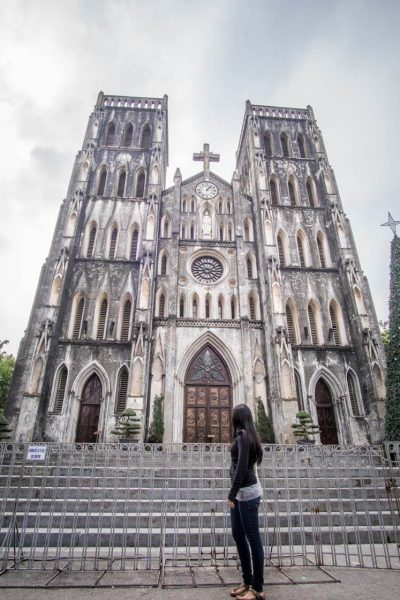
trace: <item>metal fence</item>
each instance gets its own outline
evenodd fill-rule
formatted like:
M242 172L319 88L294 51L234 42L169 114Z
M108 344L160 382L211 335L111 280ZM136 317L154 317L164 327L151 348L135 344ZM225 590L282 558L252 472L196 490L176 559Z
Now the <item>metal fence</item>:
M236 561L236 550L230 531L230 522L226 504L227 492L230 486L228 474L230 457L228 445L214 444L42 444L35 450L27 444L1 443L0 451L0 568L84 570L164 569L166 565L178 566L207 565L228 566ZM353 447L265 445L263 462L259 474L264 493L260 513L260 524L265 550L266 565L335 565L400 569L399 469L400 461L400 443L391 443L384 446Z

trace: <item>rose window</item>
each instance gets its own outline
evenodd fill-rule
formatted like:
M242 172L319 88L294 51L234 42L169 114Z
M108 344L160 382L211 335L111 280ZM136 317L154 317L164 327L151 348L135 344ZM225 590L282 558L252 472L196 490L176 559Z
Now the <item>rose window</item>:
M210 283L218 281L221 277L223 273L223 269L222 265L216 258L208 256L196 258L192 265L192 273L195 278L199 281L203 283Z

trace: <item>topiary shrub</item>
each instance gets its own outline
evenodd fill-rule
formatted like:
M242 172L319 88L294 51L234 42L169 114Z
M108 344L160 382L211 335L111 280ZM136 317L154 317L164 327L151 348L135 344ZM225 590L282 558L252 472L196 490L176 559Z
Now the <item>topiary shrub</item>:
M118 436L121 440L128 441L136 441L136 434L138 434L141 428L140 422L140 418L136 416L136 412L130 408L126 408L120 415L116 417L116 424L115 429L111 431L112 434Z
M9 426L7 420L4 415L4 413L2 409L0 409L0 442L5 441L11 439L11 436L8 434L12 432L12 430Z
M259 395L256 399L257 403L256 422L256 428L260 437L260 441L263 443L275 443L274 431L270 420L266 413L263 403Z
M299 411L296 415L297 421L292 424L293 432L298 441L314 442L313 436L320 432L318 425L315 425L309 412L305 411Z

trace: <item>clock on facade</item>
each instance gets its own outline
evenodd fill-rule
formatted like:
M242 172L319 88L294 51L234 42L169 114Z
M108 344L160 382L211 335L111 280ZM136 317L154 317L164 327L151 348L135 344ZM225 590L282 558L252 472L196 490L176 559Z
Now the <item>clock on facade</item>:
M211 199L215 197L218 193L218 189L216 185L210 182L206 181L201 181L203 182L198 183L195 189L198 196L205 199Z

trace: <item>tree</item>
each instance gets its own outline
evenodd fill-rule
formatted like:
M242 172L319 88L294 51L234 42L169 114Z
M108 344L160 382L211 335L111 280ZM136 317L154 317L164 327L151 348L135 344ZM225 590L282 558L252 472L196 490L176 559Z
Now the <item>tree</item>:
M256 399L257 403L256 428L259 434L262 443L275 443L275 439L273 430L271 422L265 411L264 405L262 401L260 395Z
M12 430L8 425L8 423L4 415L3 409L0 408L0 442L10 439L12 437L8 434L12 432Z
M297 422L293 423L292 425L294 436L300 440L309 441L320 431L318 425L315 425L309 412L305 411L299 411L296 415Z
M134 441L135 434L139 432L141 427L140 424L140 418L136 416L136 412L132 408L127 408L115 419L117 420L115 428L111 433L117 436L121 439L125 440Z
M2 348L8 343L8 339L3 341L0 341L0 409L5 407L5 404L11 383L13 373L15 364L15 358L11 354L7 354Z
M391 249L390 283L389 318L389 334L387 344L385 345L387 362L387 379L386 384L387 388L385 432L387 441L400 441L400 239L396 234L392 240Z
M164 395L156 395L154 398L153 409L152 422L149 429L148 442L153 443L163 443L164 427L163 407Z

